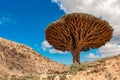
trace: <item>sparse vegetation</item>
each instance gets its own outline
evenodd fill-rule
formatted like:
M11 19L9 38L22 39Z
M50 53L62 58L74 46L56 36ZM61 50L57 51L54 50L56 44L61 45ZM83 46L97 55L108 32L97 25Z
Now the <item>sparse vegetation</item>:
M99 68L97 67L101 64L96 64L95 63L94 68Z
M22 51L22 48L18 49L21 51L17 52L17 48L13 58L12 54L13 56L13 53L11 53L8 44L4 43L5 44L0 44L0 49L2 53L0 55L1 56L0 59L2 64L0 64L0 80L41 80L41 78L43 78L42 80L55 80L52 78L55 78L57 74L58 77L55 79L59 78L61 80L70 80L74 78L77 78L73 80L77 80L85 78L88 78L85 80L101 80L101 77L103 78L102 80L119 80L120 78L120 55L116 56L117 57L104 58L100 60L97 60L93 62L88 63L74 64L70 66L69 71L68 70L61 72L60 71L64 69L65 65L60 66L56 67L61 69L55 70L54 66L59 65L55 63L53 67L53 62L40 55L38 55L39 57L37 57L31 58L31 60L28 59L30 58L22 58L19 55L18 57L19 53L25 54L23 49L23 53ZM50 68L50 69L48 72L50 73L43 74L38 72L39 69L40 71L41 67L44 71L45 73L44 67L46 68ZM33 51L28 51L30 52L26 54L29 55L31 57L31 55L36 55L34 51L34 53L35 54L29 53ZM49 66L46 64L44 66L44 59L47 60L45 63L48 63L50 62ZM3 46L7 46L8 47L3 50L1 47ZM43 67L38 66L39 64L41 60L42 66ZM14 71L16 71L19 69L18 74L15 72L14 74ZM9 58L3 56L8 54ZM50 66L52 62L52 67L51 69ZM26 62L26 65L21 63L23 63ZM19 60L19 57L22 59L22 60ZM39 59L38 64L37 61L37 59ZM36 61L36 63L34 63L34 59ZM35 71L33 70L37 70L37 74ZM17 53L17 58L16 60L16 55ZM29 61L31 62L30 64ZM37 65L38 67L36 68ZM29 70L31 71L26 71ZM12 46L14 46L13 44ZM7 68L6 66L7 64ZM21 74L22 72L22 76ZM36 60L35 59L36 58Z
M105 63L107 58L103 58L97 61L101 62L99 63Z
M105 74L105 78L109 79L107 80L112 80L112 74L108 72Z
M40 80L40 76L29 76L31 75L27 76L22 76L12 75L10 80ZM7 80L8 80L8 79L7 78ZM46 78L46 80L47 80L47 79Z
M47 80L47 78L42 78L42 80Z
M24 76L21 80L32 80L32 77L28 76Z
M99 69L100 64L96 64L92 67L94 67L93 72L95 72L96 73L100 71L100 67Z
M75 73L79 71L82 71L87 70L87 65L83 64L74 64L70 66L70 73L74 74Z
M13 67L10 66L9 69L12 70L13 70Z
M96 73L100 71L99 67L97 66L95 67L94 67L93 71Z
M53 76L49 76L48 75L47 80L53 80L55 76L51 75Z
M65 80L66 79L66 75L68 74L63 74L61 75L60 76L60 80Z
M7 75L8 75L10 79L12 77L12 79L10 80L14 80L16 78L18 80L23 80L21 79L25 80L27 79L36 80L40 80L38 75L40 75L44 73L49 74L58 74L56 73L60 74L64 72L67 72L68 70L68 66L58 63L47 58L34 51L33 49L25 45L22 45L18 43L8 40L1 38L0 39L0 76ZM32 76L34 77L25 76L27 75L36 75L36 77ZM12 76L10 75L15 75L19 76L19 78L14 76ZM4 76L3 79L7 78L8 77Z
M6 77L1 78L0 76L0 80L8 80L8 78Z

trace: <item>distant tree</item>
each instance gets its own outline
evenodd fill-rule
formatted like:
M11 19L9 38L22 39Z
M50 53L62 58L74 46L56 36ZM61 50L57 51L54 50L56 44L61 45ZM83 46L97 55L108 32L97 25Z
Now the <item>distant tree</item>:
M73 63L79 64L80 62L80 52L83 51L87 51L91 48L98 48L105 44L107 42L112 38L113 30L112 28L107 21L101 19L89 14L85 13L71 13L73 14L69 14L65 15L55 22L51 23L48 27L45 32L46 34L46 39L48 42L48 43L52 45L55 49L63 51L70 51L73 57Z

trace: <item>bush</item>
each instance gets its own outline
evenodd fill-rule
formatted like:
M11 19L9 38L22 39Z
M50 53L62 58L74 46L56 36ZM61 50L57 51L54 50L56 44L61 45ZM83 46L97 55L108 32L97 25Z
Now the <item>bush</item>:
M87 69L87 66L84 64L79 65L81 64L74 64L70 66L70 73L73 73L71 74L78 72L79 71L83 71Z
M62 74L64 75L60 75L60 80L65 80L66 79L66 75L68 74Z
M24 76L21 80L32 80L32 77L28 76Z
M47 80L53 80L55 76L49 76L48 75Z

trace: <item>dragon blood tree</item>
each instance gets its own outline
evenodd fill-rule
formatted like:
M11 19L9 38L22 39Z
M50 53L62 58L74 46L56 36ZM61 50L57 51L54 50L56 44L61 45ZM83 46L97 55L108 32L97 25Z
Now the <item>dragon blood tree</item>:
M55 49L63 51L70 51L73 57L73 63L78 64L80 64L80 52L83 51L87 51L91 48L98 48L105 44L107 42L112 38L113 30L112 28L107 21L101 19L89 14L85 13L71 13L73 14L69 14L65 15L55 22L51 23L48 27L45 32L46 34L46 39L50 45L52 45Z

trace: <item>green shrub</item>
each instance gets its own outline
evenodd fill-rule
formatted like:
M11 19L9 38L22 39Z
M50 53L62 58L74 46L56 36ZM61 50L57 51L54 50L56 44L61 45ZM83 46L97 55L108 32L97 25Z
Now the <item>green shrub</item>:
M64 75L60 75L60 80L65 80L66 79L66 75L68 74L62 74Z
M32 80L32 77L28 76L24 76L21 80Z
M55 76L49 76L48 75L47 80L53 80Z
M78 72L79 71L83 71L87 69L87 66L84 64L79 65L81 64L74 64L70 66L70 73L73 73L71 74Z

